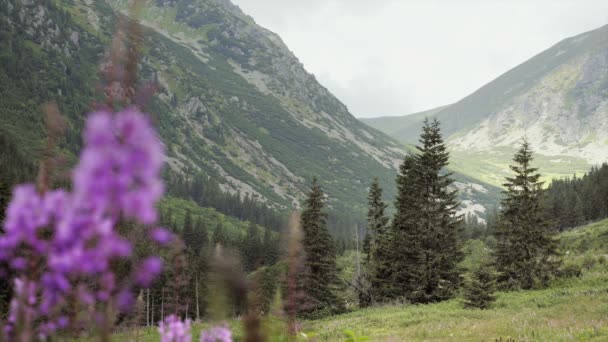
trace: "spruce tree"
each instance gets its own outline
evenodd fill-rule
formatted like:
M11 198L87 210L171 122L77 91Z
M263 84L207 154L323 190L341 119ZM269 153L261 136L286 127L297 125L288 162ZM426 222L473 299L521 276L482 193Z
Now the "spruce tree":
M458 204L456 191L450 190L453 181L450 174L444 171L449 161L449 156L440 131L440 123L436 120L430 121L426 119L424 124L417 155L406 157L397 178L398 195L395 205L397 211L393 223L393 229L395 248L395 282L401 286L397 294L413 302L433 302L451 298L461 283L460 270L457 265L464 258L460 248L461 218L455 214Z
M542 204L543 191L539 173L537 168L533 168L530 164L533 159L532 152L528 142L524 140L520 149L514 156L515 165L510 166L516 176L507 178L504 185L506 189L496 236L497 244L495 251L496 268L499 273L499 280L504 287L518 289L528 289L540 286L546 286L559 262L556 245L551 233L550 222L544 214L545 209Z
M451 173L444 172L449 162L449 156L440 131L440 123L435 118L432 122L427 119L424 123L423 130L420 140L419 153L415 158L415 178L418 183L416 187L419 192L421 206L419 220L423 234L424 265L423 270L425 274L424 285L421 300L425 302L430 302L448 299L453 296L461 281L460 270L457 265L463 258L463 254L460 249L459 239L462 219L455 214L459 204L456 198L457 192L449 189L452 184Z
M304 209L301 216L301 226L304 234L302 243L306 258L305 263L307 271L304 288L306 292L305 305L302 311L310 313L321 311L328 313L341 311L343 307L337 296L337 291L341 289L336 261L336 245L329 233L326 224L327 214L324 210L324 194L315 177L312 182L311 189L304 204Z
M391 229L393 239L392 248L393 283L395 287L392 297L400 297L412 301L420 296L424 274L423 269L423 245L424 237L420 228L419 219L421 203L418 194L415 170L415 159L408 155L402 163L396 180L397 188L397 196L395 202L396 211L392 222Z
M393 268L391 256L392 242L392 236L388 227L389 218L385 216L385 211L387 206L382 199L382 190L376 177L370 187L368 198L367 233L363 251L367 253L365 266L368 277L372 301L383 301L391 298L393 293L392 274Z
M496 290L496 278L494 270L487 265L483 264L478 267L473 273L470 280L466 284L464 290L464 306L467 308L471 308L488 309L495 300L496 298L494 294Z

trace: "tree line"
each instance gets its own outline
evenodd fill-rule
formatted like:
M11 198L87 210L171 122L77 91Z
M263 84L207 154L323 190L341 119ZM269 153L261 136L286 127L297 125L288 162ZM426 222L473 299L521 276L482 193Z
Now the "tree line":
M357 290L360 306L396 301L415 303L431 303L456 297L463 287L466 306L487 307L492 300L495 286L505 289L527 289L543 287L555 276L560 265L560 256L557 250L552 222L546 217L545 196L538 170L529 165L533 158L530 146L525 140L513 159L512 171L514 176L506 179L504 197L494 220L492 234L496 240L491 259L472 272L466 281L458 264L463 260L462 246L464 235L465 217L456 214L459 204L451 175L446 169L449 163L449 155L442 137L438 120L425 120L416 153L405 157L396 179L397 197L394 202L395 212L391 219L386 212L387 205L382 198L382 190L376 178L371 182L368 199L367 233L363 241L363 267L354 284L348 284ZM304 249L306 256L306 293L316 310L334 312L344 308L335 295L342 287L337 275L335 243L327 232L326 215L323 210L323 193L315 179L304 207L301 222L304 234ZM478 222L469 217L470 226L481 226ZM485 234L473 228L468 234Z
M547 189L546 194L547 216L554 220L554 228L559 231L566 230L590 222L596 221L608 217L608 164L605 163L598 167L594 167L587 173L580 178L575 175L571 178L553 180Z

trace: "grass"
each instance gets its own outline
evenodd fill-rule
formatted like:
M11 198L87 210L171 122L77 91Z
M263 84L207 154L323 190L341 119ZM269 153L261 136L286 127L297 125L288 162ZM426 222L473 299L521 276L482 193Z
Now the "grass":
M508 148L497 148L491 152L476 152L450 151L451 155L450 168L456 171L495 186L502 187L506 177L512 176L512 172L509 167L512 163L512 158L516 150ZM547 156L537 153L534 156L535 159L533 163L535 167L539 167L539 171L542 175L541 180L546 182L546 186L550 183L552 179L559 179L573 176L573 174L582 175L590 170L591 166L588 162L581 158L566 156Z
M555 280L548 289L498 293L493 309L485 310L464 309L459 299L426 305L391 305L364 309L322 319L303 322L303 331L317 341L345 341L344 332L350 330L358 336L367 336L372 341L493 341L499 340L510 341L608 341L608 263L604 258L608 245L608 219L562 233L558 236L561 249L564 253L564 264L578 264L584 269L581 277ZM155 328L144 328L139 330L115 335L113 341L141 341L146 342L159 341ZM242 340L240 321L231 321L237 341ZM192 333L198 334L204 326L195 324ZM352 259L352 255L343 260Z
M343 330L351 330L362 336L368 336L372 340L415 341L494 341L500 338L506 339L510 337L518 341L570 341L591 340L604 341L608 339L608 275L605 270L589 272L580 278L560 282L548 289L543 290L500 293L493 309L487 310L471 310L463 309L461 303L456 299L436 304L422 305L389 306L360 310L347 314L305 323L305 329L314 333L319 341L335 341L342 340Z

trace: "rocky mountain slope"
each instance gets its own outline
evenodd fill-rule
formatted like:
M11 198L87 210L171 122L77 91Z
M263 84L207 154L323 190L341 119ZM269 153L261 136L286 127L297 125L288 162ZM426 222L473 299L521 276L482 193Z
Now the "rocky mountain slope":
M393 119L391 131L383 130L406 143L414 142L421 117L430 116L439 118L444 124L451 146L455 153L473 159L492 158L493 154L508 156L523 137L527 137L545 165L555 174L569 174L587 169L589 165L605 162L608 158L608 25L604 27L566 39L502 75L457 103L428 112ZM365 120L372 126L381 129L386 118Z
M379 177L389 199L394 195L393 183L397 168L405 152L398 142L356 120L342 103L308 73L277 35L255 24L254 20L227 0L143 0L137 16L143 30L142 60L138 66L143 83L153 83L159 89L147 108L154 116L168 151L170 171L189 176L195 173L202 173L220 183L224 191L250 195L278 209L297 207L312 177L318 176L327 192L331 207L362 213L365 207L367 186L373 176ZM130 16L131 1L121 0L96 1L88 0L0 0L1 44L0 92L4 108L0 117L0 132L9 137L32 159L38 158L44 135L40 104L49 100L56 101L68 121L68 128L61 149L68 159L76 155L80 144L79 133L84 115L92 102L99 98L99 66L107 52L118 18ZM495 192L481 184L472 185L463 179L461 185L467 210L479 209L480 201L491 202Z

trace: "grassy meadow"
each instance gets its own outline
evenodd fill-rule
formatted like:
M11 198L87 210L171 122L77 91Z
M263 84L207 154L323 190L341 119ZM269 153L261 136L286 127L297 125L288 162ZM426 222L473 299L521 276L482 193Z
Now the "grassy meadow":
M373 341L563 341L608 341L608 264L606 257L608 242L608 219L559 234L561 250L564 254L564 265L581 272L580 276L565 277L554 281L548 289L498 293L493 308L488 310L478 310L464 309L459 298L440 303L425 305L389 305L352 311L348 313L316 320L302 322L302 331L311 341L346 341L345 331L352 331L358 338L366 337ZM143 328L138 330L114 335L114 341L159 341L155 328ZM237 341L242 339L240 321L230 321ZM194 324L193 329L195 341L203 325ZM479 259L478 255L469 258L469 263ZM485 253L476 249L470 249L476 254Z

